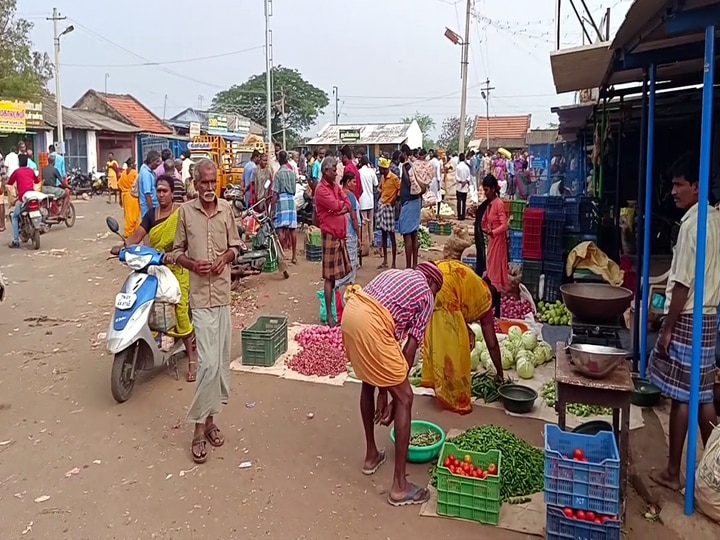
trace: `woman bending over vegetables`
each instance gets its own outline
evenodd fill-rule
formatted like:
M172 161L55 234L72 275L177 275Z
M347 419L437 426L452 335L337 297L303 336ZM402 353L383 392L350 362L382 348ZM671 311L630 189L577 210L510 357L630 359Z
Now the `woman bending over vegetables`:
M421 386L434 389L436 398L443 407L461 414L472 412L471 395L471 351L475 346L476 336L468 325L478 321L499 380L503 380L501 354L494 327L494 317L499 315L500 295L490 282L482 279L469 267L459 261L448 260L436 263L444 276L443 285L436 297L434 312L426 332L422 352L422 369Z

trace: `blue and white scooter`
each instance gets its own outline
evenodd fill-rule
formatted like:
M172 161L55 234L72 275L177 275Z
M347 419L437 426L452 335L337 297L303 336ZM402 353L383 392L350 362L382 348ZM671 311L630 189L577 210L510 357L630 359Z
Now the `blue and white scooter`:
M153 330L151 326L151 317L158 289L158 278L148 274L148 267L162 265L164 254L150 247L139 245L122 247L117 258L132 270L115 299L115 311L107 333L107 349L114 357L111 375L111 390L114 398L119 404L129 399L134 387L137 371L147 371L168 365L175 365L178 355L185 352L184 342L169 333ZM107 217L106 222L109 229L120 236L118 223L114 218Z

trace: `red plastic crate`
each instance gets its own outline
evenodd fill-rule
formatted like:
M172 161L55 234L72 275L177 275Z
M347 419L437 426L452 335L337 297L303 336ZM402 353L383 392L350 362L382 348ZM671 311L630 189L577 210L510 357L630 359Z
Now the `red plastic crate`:
M526 208L523 217L523 229L522 252L523 259L538 260L543 260L542 239L543 224L545 212L543 209L531 208Z

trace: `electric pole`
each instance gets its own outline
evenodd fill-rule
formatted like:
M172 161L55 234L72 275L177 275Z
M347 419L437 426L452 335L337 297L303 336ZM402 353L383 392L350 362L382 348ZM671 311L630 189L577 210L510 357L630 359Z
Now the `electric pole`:
M264 0L265 31L266 75L266 124L268 149L272 147L272 84L271 79L272 75L271 68L271 53L270 49L271 45L270 21L272 5L271 0Z
M202 110L204 97L203 95L198 95L198 106L199 110Z
M287 151L286 142L286 128L285 105L285 97L284 88L281 87L281 93L280 108L282 127L282 135L283 149Z
M465 28L465 33L462 45L462 61L461 59L462 83L461 108L460 117L459 152L464 152L465 146L466 118L468 80L469 46L470 24L473 2L473 0L467 0Z
M485 82L481 94L485 100L486 104L486 148L489 152L490 148L490 128L489 124L490 112L489 108L490 96L490 92L496 88L490 86L490 81L488 77Z
M339 93L338 88L337 86L333 86L333 92L335 104L335 124L338 125L339 123Z
M107 94L108 90L108 80L110 76L109 73L105 73L104 80L104 93Z
M60 152L64 153L64 140L63 117L61 93L60 66L60 38L65 35L73 31L74 27L71 25L67 27L61 32L59 30L59 22L68 19L64 16L60 16L57 8L53 8L52 17L46 19L53 21L53 33L55 69L56 103L57 127L57 140Z

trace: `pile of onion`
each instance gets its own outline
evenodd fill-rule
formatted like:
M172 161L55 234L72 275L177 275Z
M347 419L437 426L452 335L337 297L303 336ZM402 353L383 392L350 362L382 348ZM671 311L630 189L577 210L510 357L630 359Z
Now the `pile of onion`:
M501 299L501 317L505 319L524 319L529 314L533 314L533 309L530 301L514 298L505 294Z
M343 373L347 372L347 362L343 345L340 327L331 328L317 325L313 325L301 331L295 339L304 348L289 360L288 365L293 371L307 376L334 377Z

